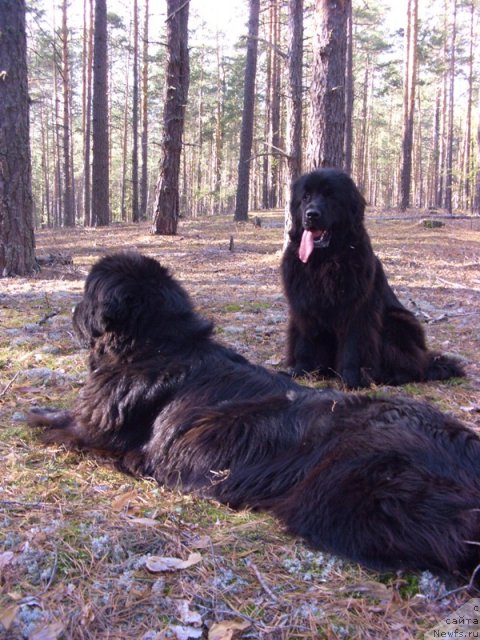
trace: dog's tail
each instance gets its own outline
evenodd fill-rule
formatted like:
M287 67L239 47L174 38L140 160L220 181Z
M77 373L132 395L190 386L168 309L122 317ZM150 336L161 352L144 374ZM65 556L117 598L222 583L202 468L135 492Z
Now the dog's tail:
M427 367L425 376L426 380L445 380L454 377L464 377L466 374L463 364L457 358L434 352L429 352L429 361Z

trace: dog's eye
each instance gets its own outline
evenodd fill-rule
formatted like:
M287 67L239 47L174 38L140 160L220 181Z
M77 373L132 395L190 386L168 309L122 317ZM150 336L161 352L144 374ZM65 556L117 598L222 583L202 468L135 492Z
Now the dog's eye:
M304 193L303 198L302 196L302 201L305 202L309 202L311 199L311 194L309 193Z

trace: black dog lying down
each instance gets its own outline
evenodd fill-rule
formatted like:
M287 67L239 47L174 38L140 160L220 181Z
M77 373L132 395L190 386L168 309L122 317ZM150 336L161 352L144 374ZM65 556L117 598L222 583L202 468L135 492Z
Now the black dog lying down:
M43 440L83 449L107 451L116 457L120 468L135 475L152 477L162 484L214 498L235 508L265 509L275 514L292 534L299 535L315 548L326 550L378 570L419 569L468 575L480 561L477 542L480 538L480 440L470 429L425 403L399 398L368 398L331 391L316 391L299 385L285 375L270 373L212 339L212 324L196 314L187 293L156 260L133 253L121 253L101 259L88 275L83 299L76 307L73 320L77 333L90 345L90 373L71 413L39 410L30 416L31 424L44 427Z

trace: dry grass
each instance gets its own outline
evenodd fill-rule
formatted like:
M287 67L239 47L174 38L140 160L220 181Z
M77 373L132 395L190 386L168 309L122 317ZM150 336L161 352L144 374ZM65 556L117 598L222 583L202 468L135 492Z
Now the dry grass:
M38 256L54 252L71 253L75 264L46 267L34 278L1 280L0 297L0 453L2 472L0 511L0 638L108 640L212 637L278 639L361 638L417 638L470 597L464 591L442 598L447 587L427 574L379 575L306 548L303 544L284 536L277 523L265 515L232 512L218 504L166 491L147 480L138 482L115 471L109 462L51 447L43 449L22 422L31 405L70 406L85 377L85 356L71 332L70 311L80 294L85 274L96 258L110 250L132 247L160 259L187 286L200 310L217 322L217 335L254 361L276 367L282 364L286 307L281 291L278 269L283 230L281 212L261 213L263 224L260 229L248 224L238 225L219 217L181 222L179 237L150 237L147 225L115 226L107 230L41 231L37 236ZM409 385L402 392L430 400L479 429L480 343L477 312L480 307L480 220L448 222L442 229L426 229L414 221L385 221L372 215L368 221L373 243L400 298L426 320L430 345L466 358L469 379L445 384ZM150 573L144 562L153 555L185 559L196 552L202 558L190 566L170 572ZM236 629L216 626L220 621L236 623ZM229 250L230 236L234 236L234 251Z

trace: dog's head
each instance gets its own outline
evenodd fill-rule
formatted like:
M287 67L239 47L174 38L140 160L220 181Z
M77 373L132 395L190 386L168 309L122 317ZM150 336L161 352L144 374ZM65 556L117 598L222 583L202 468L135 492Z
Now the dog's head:
M304 175L294 182L292 186L291 199L292 228L290 232L291 241L299 246L299 256L302 261L306 262L314 251L318 250L335 249L341 247L347 239L351 242L351 235L363 227L365 201L352 179L343 171L329 168L313 171Z
M73 325L81 340L90 346L94 346L97 340L103 336L108 336L114 344L119 345L146 343L156 345L163 340L189 332L194 333L211 331L211 324L196 315L188 294L168 272L155 260L135 252L120 252L100 259L92 268L86 280L83 299L75 308L73 316Z

